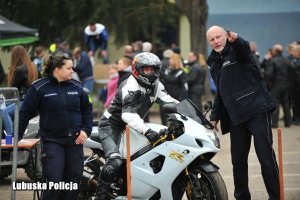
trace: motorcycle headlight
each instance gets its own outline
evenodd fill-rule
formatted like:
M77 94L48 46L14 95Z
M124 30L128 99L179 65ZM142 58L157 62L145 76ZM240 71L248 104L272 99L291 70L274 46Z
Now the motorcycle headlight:
M218 134L215 130L211 130L207 132L208 137L210 138L216 147L220 149L220 140Z

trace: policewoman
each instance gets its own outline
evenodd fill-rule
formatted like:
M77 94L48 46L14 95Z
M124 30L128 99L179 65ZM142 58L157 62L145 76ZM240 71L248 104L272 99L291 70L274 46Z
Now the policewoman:
M87 94L83 91L82 83L71 79L73 71L73 62L71 58L68 54L58 53L54 55L50 54L44 59L44 72L43 74L45 78L35 81L30 87L20 111L19 128L19 139L21 139L30 119L38 114L40 117L40 133L42 148L42 157L43 177L46 182L51 184L55 183L78 184L79 188L80 179L82 174L84 158L83 155L83 143L91 133L93 117L92 116L92 106L88 99ZM59 199L76 199L79 190L66 191L68 190L57 190L48 188L48 190L42 191L42 200Z

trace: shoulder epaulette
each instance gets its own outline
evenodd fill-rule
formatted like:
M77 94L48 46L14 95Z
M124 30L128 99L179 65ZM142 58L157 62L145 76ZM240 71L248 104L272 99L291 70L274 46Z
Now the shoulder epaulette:
M75 85L79 86L79 87L83 88L82 82L81 81L77 81L77 80L72 79L69 81Z
M44 85L50 81L46 78L41 78L37 80L32 83L32 86L37 90L38 90Z

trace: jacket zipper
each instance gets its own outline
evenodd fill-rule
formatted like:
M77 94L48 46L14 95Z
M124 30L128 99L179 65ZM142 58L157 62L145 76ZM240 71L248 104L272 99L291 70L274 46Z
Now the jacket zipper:
M66 110L67 110L66 106L67 108L65 97L64 93L65 95L65 90L64 92L63 87L59 82L60 93L62 97L63 103ZM70 115L66 114L67 116L67 120L69 125L71 125L69 116ZM69 130L71 130L68 126L67 131L68 129L68 134L72 132Z
M254 93L256 91L253 91L240 97L235 100L237 101L241 99Z

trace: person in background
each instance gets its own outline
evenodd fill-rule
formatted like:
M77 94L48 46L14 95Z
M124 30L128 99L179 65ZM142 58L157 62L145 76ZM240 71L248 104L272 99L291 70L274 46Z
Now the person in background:
M212 78L210 73L208 73L209 82L210 90L211 93L214 97L216 93L216 86ZM206 60L205 56L201 53L199 55L199 62L201 67L203 68L207 68L208 66L206 62Z
M107 84L107 96L105 104L105 108L108 108L110 104L110 103L114 97L116 93L118 85L119 76L118 71L118 66L115 64L111 64L109 67L109 78L110 78Z
M108 108L104 113L100 120L98 125L99 135L104 152L106 161L100 174L98 180L98 187L95 200L105 200L109 199L109 189L115 181L117 172L122 162L119 150L119 141L121 134L125 129L126 124L131 128L142 134L152 143L156 141L160 138L160 134L156 131L152 130L145 124L143 119L146 114L154 103L164 104L171 103L177 103L179 102L167 94L163 86L158 79L160 72L161 62L157 56L148 52L137 54L132 63L132 75L127 79L122 82L119 86L115 97Z
M290 127L291 123L291 118L290 95L290 91L293 81L293 68L291 63L287 58L282 55L283 51L283 46L279 44L275 44L272 49L272 58L269 63L266 69L265 74L267 80L269 80L270 93L277 107L272 116L272 127L277 129L279 118L279 109L280 105L282 105L284 116L284 127Z
M260 70L260 64L259 57L260 55L258 51L257 50L257 45L256 43L252 41L252 42L249 43L251 51L253 55L253 59L254 58L257 65Z
M234 188L234 197L239 200L251 200L251 195L249 189L248 164L248 157L251 145L251 137L254 137L254 145L258 159L261 165L261 173L269 196L269 200L280 200L279 176L278 167L275 153L272 146L273 142L272 138L271 119L271 113L276 107L270 95L267 91L264 85L258 68L250 49L249 43L232 31L225 31L221 26L212 26L207 31L207 40L212 49L207 61L207 63L210 67L210 72L217 87L217 92L214 99L213 107L211 111L210 120L216 131L218 131L218 122L221 122L222 135L230 132L231 148L231 156L233 168Z
M137 42L136 40L133 44L132 42L133 52L132 57L133 55L133 57L142 52L143 48L143 42L139 40Z
M266 74L266 70L268 66L269 64L270 66L270 62L272 57L272 48L268 48L266 52L263 60L261 64L261 69L260 67L262 77L265 83L268 90L269 92L271 85L271 80L268 80L268 78Z
M35 54L32 60L33 64L36 66L38 73L38 77L40 78L42 77L43 63L43 58L45 55L45 51L44 47L40 46L36 46L38 47L35 47L34 54Z
M108 62L108 54L107 50L108 40L108 34L106 28L103 24L92 22L84 29L84 41L88 48L88 51L89 57L94 57L97 50L97 49L101 48L101 50L100 52L103 64L107 64Z
M164 75L165 77L165 72L169 67L170 66L169 59L170 57L173 53L174 52L170 49L166 49L163 53L163 59L161 61L162 65L161 67L159 79L162 84L166 83L165 82ZM163 125L167 125L167 115L162 111L162 107L160 104L159 108L161 120L161 122Z
M160 80L164 79L163 78L162 75L163 77L164 71L168 68L169 68L170 65L169 60L170 56L174 53L171 49L166 49L163 53L163 57L161 61L162 65L161 70Z
M8 75L8 87L14 87L18 88L20 101L19 106L21 107L28 90L29 86L38 78L38 73L36 68L34 64L33 64L24 47L20 45L12 47L11 53L11 57ZM13 118L15 111L16 105L17 104L13 103L8 105L2 110L1 109L3 120L3 127L7 135L13 135Z
M33 83L30 87L20 111L19 120L19 139L22 139L25 130L30 119L38 113L40 118L39 124L40 128L39 132L41 140L41 157L43 177L47 183L52 182L57 184L62 182L72 184L76 184L78 188L83 171L84 154L83 153L83 144L87 138L91 133L93 120L92 107L87 95L84 91L81 82L71 79L73 71L73 63L71 57L65 53L58 53L54 55L50 54L45 58L44 65L45 65L44 74L44 78ZM42 191L42 200L59 199L72 200L77 199L78 190L58 190L52 189Z
M206 75L206 71L204 68L204 66L200 66L199 60L199 56L198 54L194 52L190 52L188 56L188 65L190 69L188 75L187 73L188 91L188 96L191 100L202 113L202 103L201 98L205 91L204 84Z
M83 87L89 90L89 95L92 94L93 90L94 80L93 71L93 67L87 52L86 51L82 51L81 48L77 47L73 49L73 51L74 71L77 73L80 80L83 84Z
M181 101L185 99L188 89L187 80L187 76L184 72L183 69L183 65L181 61L181 57L178 53L174 53L170 55L169 61L170 65L168 69L165 70L164 75L164 79L163 83L168 94L179 101Z
M132 63L133 57L133 49L131 45L125 45L124 50L124 55L122 56L129 58Z
M152 50L152 44L149 42L143 42L142 47L142 52L151 52Z
M119 75L118 86L122 83L121 82L128 78L131 75L132 71L131 62L129 58L125 57L123 57L119 59L117 65Z
M174 43L171 45L173 46L172 51L177 54L180 55L183 67L185 67L182 69L186 72L184 73L188 73L188 68L184 65L187 63L186 59L185 61L181 55L181 51L180 47L179 47Z
M6 76L5 72L3 68L3 66L1 62L1 59L0 62L0 86L4 81Z
M300 44L297 44L297 42L292 42L294 43L289 44L288 48L288 52L289 54L288 58L292 64L293 68L293 80L290 95L291 93L292 113L293 113L292 120L292 124L296 125L300 125Z
M53 42L50 46L49 49L51 53L55 53L58 48L60 48L61 44L63 41L60 37L55 37L57 38L54 38Z

